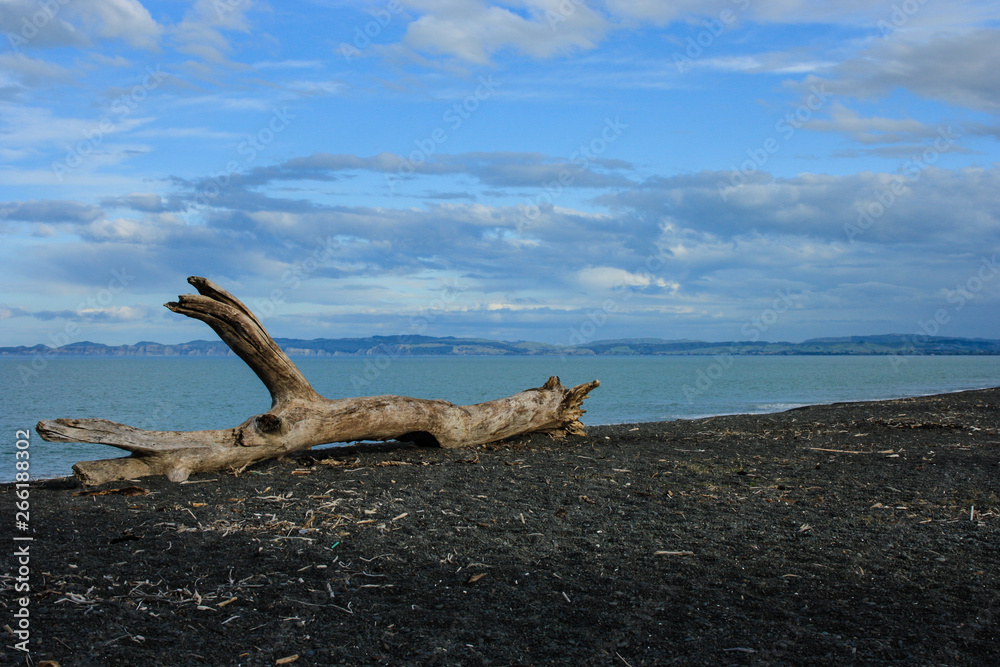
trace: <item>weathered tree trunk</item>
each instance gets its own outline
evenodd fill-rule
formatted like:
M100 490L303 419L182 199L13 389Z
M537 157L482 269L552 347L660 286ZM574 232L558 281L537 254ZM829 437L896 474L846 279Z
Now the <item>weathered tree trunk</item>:
M454 448L488 443L531 432L548 432L554 435L582 434L582 402L600 382L594 381L567 389L553 376L540 388L530 389L506 398L468 406L458 406L443 400L425 400L391 395L332 400L320 396L266 331L250 310L231 294L205 278L192 277L188 280L201 294L180 296L178 301L165 304L172 311L205 321L262 381L272 395L272 408L231 429L198 431L148 431L101 419L61 419L40 421L35 428L45 441L105 443L131 452L131 457L76 463L73 471L83 483L91 485L164 473L171 481L184 481L191 473L243 468L256 462L325 443L397 439Z

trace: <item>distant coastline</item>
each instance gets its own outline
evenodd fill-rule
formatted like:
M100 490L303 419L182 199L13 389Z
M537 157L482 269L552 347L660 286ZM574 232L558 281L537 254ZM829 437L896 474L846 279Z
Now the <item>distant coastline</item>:
M884 335L810 339L800 343L752 341L710 342L691 340L670 340L647 338L601 340L564 346L528 341L500 341L478 338L434 337L418 335L376 336L361 338L315 339L274 339L291 357L361 356L582 356L615 355L642 356L683 355L1000 355L1000 340L888 334ZM144 341L131 345L111 346L85 341L54 347L42 344L32 346L0 347L0 357L219 357L232 355L231 350L221 341L196 340L178 344L166 344Z

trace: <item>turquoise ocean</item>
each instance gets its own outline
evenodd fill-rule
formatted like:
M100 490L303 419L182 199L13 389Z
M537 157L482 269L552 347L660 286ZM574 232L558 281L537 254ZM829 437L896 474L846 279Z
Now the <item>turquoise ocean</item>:
M803 405L906 397L1000 386L1000 356L837 356L489 357L448 357L351 357L295 358L295 362L320 393L330 398L385 394L444 399L461 405L490 400L543 384L550 375L558 375L567 387L597 378L603 383L586 402L585 425L673 420L723 414L775 412ZM0 482L15 479L15 446L18 430L30 430L30 474L33 479L69 475L75 461L126 455L122 450L102 445L44 442L33 429L38 419L100 417L151 430L187 430L227 428L269 408L270 399L262 384L238 358L121 358L53 358L32 368L31 359L0 358Z

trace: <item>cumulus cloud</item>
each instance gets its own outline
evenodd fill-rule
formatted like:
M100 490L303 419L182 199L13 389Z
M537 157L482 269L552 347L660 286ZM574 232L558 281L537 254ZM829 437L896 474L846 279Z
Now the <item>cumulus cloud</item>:
M52 162L59 161L66 167L68 161L79 161L87 167L118 162L129 157L149 150L146 145L112 143L109 138L122 135L151 122L152 118L109 113L97 118L56 116L48 108L25 105L0 103L0 142L8 146L29 149L28 154L46 153L49 157L48 170L49 181L55 180L55 175L51 166ZM75 147L82 146L90 151L85 160ZM95 144L100 144L95 151Z
M406 326L406 314L425 308L451 279L463 284L462 296L434 321L440 335L458 333L464 326L485 333L545 327L550 341L613 295L626 323L655 322L657 317L683 316L684 327L729 325L734 332L780 294L794 294L796 309L787 322L817 322L831 317L880 321L887 303L907 304L918 315L975 272L982 253L1000 246L1000 169L947 170L929 166L907 180L902 174L810 175L776 179L764 173L754 182L733 186L727 171L648 179L627 188L611 188L593 204L602 214L553 206L527 225L518 207L457 202L400 208L313 204L297 211L274 208L262 199L245 208L235 196L200 224L189 224L167 212L149 212L140 220L125 218L87 220L83 210L71 228L86 244L53 243L32 252L32 266L54 277L73 281L100 276L107 266L128 266L138 284L161 285L204 272L239 288L249 301L279 289L284 303L298 303L283 322L300 336L319 335L320 327L357 327L356 334ZM318 315L290 317L303 303L337 315L327 323ZM155 198L135 193L121 196L124 201L155 209ZM122 310L72 316L125 319L141 315ZM878 204L883 210L850 234L845 230ZM24 314L7 305L11 318Z
M44 200L32 200L21 202L0 202L0 219L25 222L50 223L64 222L77 223L90 223L103 215L103 210L99 207L72 201Z
M198 58L214 65L233 65L229 58L232 48L226 33L231 32L249 33L250 25L247 14L256 4L251 0L244 2L212 0L195 0L192 6L185 14L181 22L171 28L172 35L177 44L178 51Z
M648 273L632 272L621 268L605 266L588 267L578 272L580 283L589 290L607 290L629 288L657 288L667 290L671 293L677 292L680 288L680 284L675 281L669 281Z
M74 0L70 2L39 3L28 0L7 0L0 4L0 30L5 34L10 47L17 49L42 49L62 47L84 47L101 40L120 39L138 48L155 50L162 29L138 0Z
M70 82L73 78L71 72L64 67L35 58L30 57L19 52L0 53L0 70L5 72L4 77L13 83L14 77L21 88L34 88L46 83L57 81Z
M168 205L160 195L155 193L131 193L122 196L106 198L101 202L104 207L122 207L129 208L133 210L154 213L161 212L167 209Z
M154 20L146 8L137 0L74 0L67 4L63 11L70 16L72 20L80 24L85 32L103 39L122 39L135 47L150 50L155 50L163 28Z
M611 31L635 28L650 24L657 26L685 23L701 26L707 21L725 21L725 26L751 24L824 24L871 30L882 23L894 30L900 3L890 0L846 0L834 3L802 0L686 0L667 2L656 0L607 0L597 8L593 4L558 0L529 0L520 2L475 0L402 0L402 5L413 18L398 46L418 54L449 56L459 61L481 65L490 63L496 55L512 51L534 58L544 58L594 49ZM919 11L902 13L904 27L910 32L919 27L964 29L995 16L995 10L973 3L929 9L921 3ZM741 67L758 68L752 57L743 61ZM714 60L715 65L722 65L724 60ZM766 65L770 71L782 71Z
M339 179L341 173L361 171L383 174L391 185L416 176L470 175L484 184L499 187L541 187L547 182L558 182L562 188L601 188L627 186L633 182L622 174L633 169L632 165L624 161L598 158L581 151L568 160L539 153L494 151L459 154L425 154L419 151L407 157L387 152L368 157L345 154L316 153L306 157L292 158L276 165L254 168L243 174L231 174L230 181L234 188L256 187L275 182L301 180L330 181ZM178 181L198 189L209 188L208 179L201 181Z
M81 304L81 308L74 310L70 309L54 311L50 310L33 310L17 307L11 307L0 304L0 320L17 317L34 319L40 321L69 320L99 322L125 322L145 319L148 315L148 309L142 306L115 306L103 307Z
M855 57L848 58L835 67L827 84L835 94L851 97L882 98L901 87L920 96L954 105L996 113L1000 108L1000 31L991 27L950 33L937 34L921 39L890 38L877 41ZM803 83L807 86L819 80L810 78Z
M664 221L672 227L710 233L725 238L756 234L784 234L822 239L832 242L898 243L935 245L943 243L973 251L981 242L1000 242L1000 223L995 212L1000 208L1000 169L971 168L955 171L936 168L924 162L912 161L897 173L864 172L843 176L808 174L778 179L760 171L748 177L738 172L710 172L666 178L650 178L641 187L598 197L598 202Z
M486 2L482 0L403 0L402 4L418 17L408 25L402 44L416 52L450 56L470 63L487 64L495 53L504 50L513 50L532 57L541 58L594 48L610 27L606 18L583 3L563 2L556 0L532 0L528 2L508 3Z
M125 306L115 306L103 308L85 308L75 312L79 318L95 322L127 322L141 320L147 318L148 312L145 307Z
M82 47L88 45L89 41L86 36L59 15L60 13L31 0L7 0L0 4L0 31L4 36L8 46L17 49L39 49L59 47Z
M843 133L855 141L862 144L913 142L917 140L936 137L941 128L910 118L864 117L838 102L834 102L831 106L829 118L809 120L809 131Z
M177 228L183 225L178 221L164 225L162 220L138 220L126 218L115 219L101 219L80 227L76 231L83 239L99 243L108 242L136 244L145 246L158 245L171 238L173 234L171 227Z
M411 51L424 54L449 56L468 63L487 64L498 54L511 50L537 59L593 49L613 30L650 24L662 26L677 22L719 21L725 15L726 24L752 22L797 24L808 23L836 23L854 26L870 25L893 12L893 3L888 1L852 0L834 3L818 3L805 0L714 0L687 0L668 2L656 0L607 0L599 10L589 3L554 0L530 0L522 2L488 2L484 0L403 0L402 4L414 17L400 43Z
M717 17L723 12L755 21L790 23L834 22L857 23L865 19L891 11L891 2L872 2L868 0L846 0L834 3L828 2L817 3L805 0L685 0L666 2L656 0L608 0L607 5L610 12L617 16L661 24L698 17Z
M108 135L136 131L162 152L172 151L159 173L184 175L163 181L133 179L133 173L102 174L101 191L60 189L53 199L0 202L0 222L29 223L32 234L48 236L51 243L24 234L5 256L11 275L36 270L63 284L99 283L110 266L127 266L138 276L131 286L161 290L191 274L209 274L250 297L280 290L287 304L283 321L308 328L303 336L358 326L355 334L405 322L393 315L430 304L448 279L468 286L435 322L440 334L501 332L523 338L525 327L568 330L610 293L620 298L626 321L652 327L683 314L686 323L728 322L736 330L778 292L795 294L803 320L885 322L911 304L931 304L974 268L980 254L1000 249L1000 168L961 168L953 157L1000 133L987 116L1000 108L1000 40L981 14L924 5L882 37L876 22L890 16L897 1L818 3L803 0L560 1L410 0L378 41L397 39L395 47L371 52L413 55L413 61L394 60L403 69L449 66L453 71L545 60L503 80L511 100L522 94L543 100L548 80L602 113L643 99L615 92L727 81L726 100L749 100L743 88L761 91L761 108L778 109L795 91L824 83L836 100L813 117L767 168L784 170L777 177L754 164L742 172L708 170L684 174L660 166L683 163L663 154L706 148L696 156L709 165L724 135L681 137L696 130L674 112L642 121L649 146L622 146L632 161L532 152L532 140L550 152L575 145L570 133L586 133L578 117L567 122L564 136L541 136L540 125L518 135L516 144L497 130L490 110L449 147L456 153L424 152L410 134L323 139L302 150L308 123L281 138L266 157L219 176L238 142L244 116L255 111L272 112L275 99L290 99L315 113L315 96L371 94L352 85L377 65L375 58L335 73L322 60L294 60L277 36L258 60L253 92L199 89L197 99L163 99L179 124L210 103L216 113L193 120L198 127L154 128L153 118L124 118ZM124 40L127 46L153 50L158 44L186 62L171 68L225 89L225 75L242 68L239 38L261 28L251 24L255 3L198 0L173 25L159 25L133 0L74 0L21 52L0 54L0 96L20 98L29 90L115 67L115 83L123 85L120 68L139 59L90 54L72 65L42 61L45 48ZM33 169L3 171L7 184L42 172L45 151L61 157L95 122L41 103L1 105L0 156L34 162ZM631 30L643 44L680 42L726 9L738 17L734 29L696 61L688 79L652 56L627 62L620 40L610 40ZM143 315L130 307L32 311L0 306L0 318L90 317L92 321L134 321ZM753 52L748 30L790 33L786 25L820 23L818 45L782 38L780 51ZM441 68L420 82L431 99L451 99L469 84L441 76ZM831 154L846 158L897 158L899 168L889 171L852 171L846 162L821 162ZM99 172L135 146L105 142L83 171ZM163 138L213 140L216 153L185 155ZM0 5L0 27L17 27L15 9L36 5L19 0ZM968 138L941 151L932 148L943 125ZM91 88L116 97L127 90L94 75ZM596 50L603 42L613 47L565 65L557 57ZM412 151L380 152L400 135ZM857 99L900 101L888 111ZM476 150L511 145L527 150ZM835 173L795 173L806 167Z

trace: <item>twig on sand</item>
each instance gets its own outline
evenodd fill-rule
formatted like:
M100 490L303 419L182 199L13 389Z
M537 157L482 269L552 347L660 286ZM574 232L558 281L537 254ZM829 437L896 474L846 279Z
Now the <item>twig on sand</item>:
M632 667L632 665L626 660L616 651L615 654L627 667Z
M874 453L870 452L847 450L833 449L824 448L810 447L811 450L816 451L827 452L832 453L855 454Z

